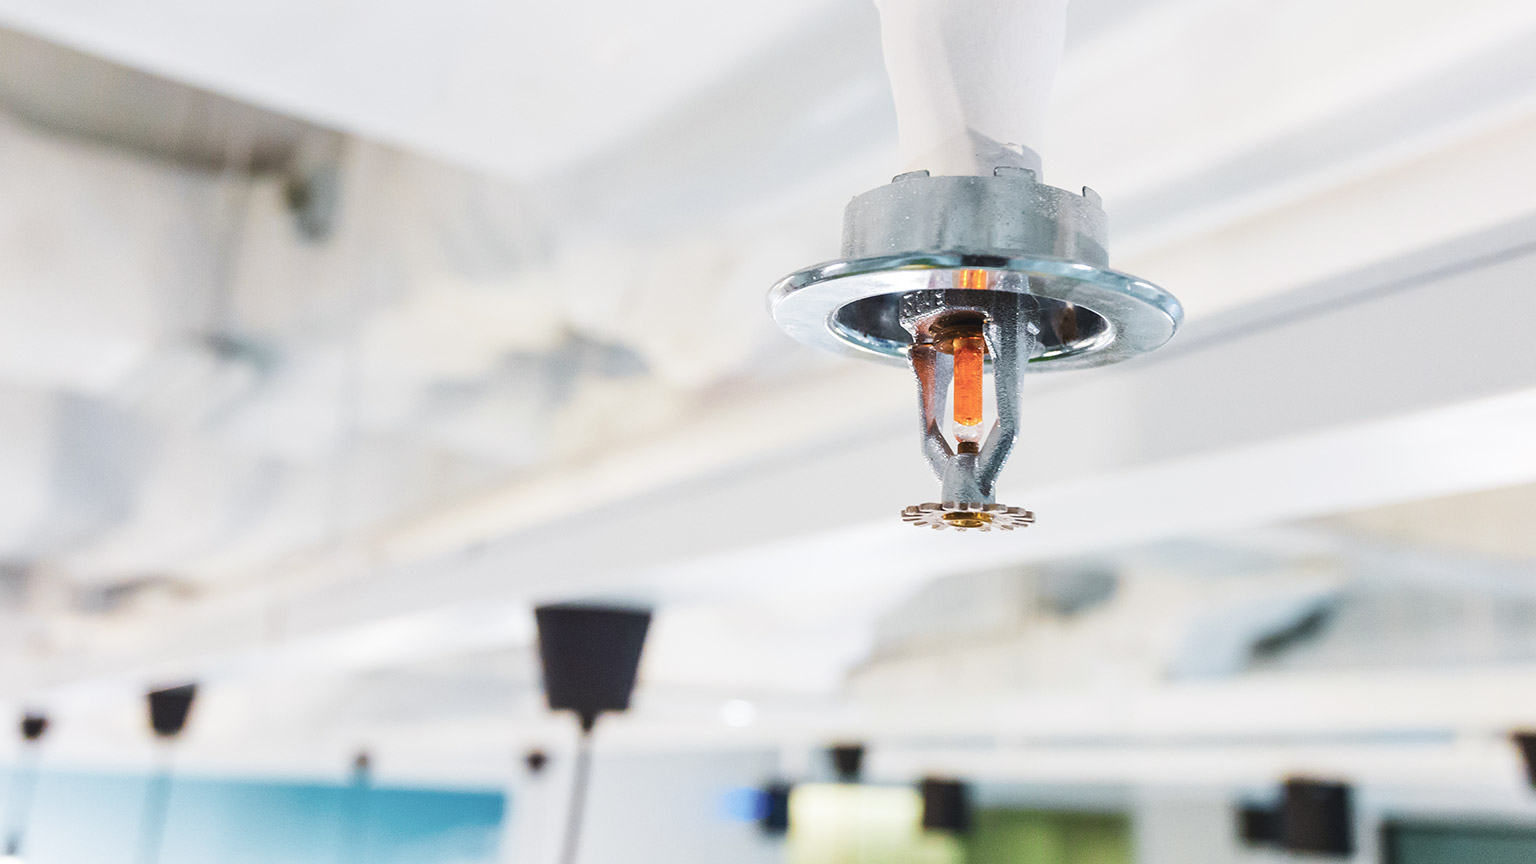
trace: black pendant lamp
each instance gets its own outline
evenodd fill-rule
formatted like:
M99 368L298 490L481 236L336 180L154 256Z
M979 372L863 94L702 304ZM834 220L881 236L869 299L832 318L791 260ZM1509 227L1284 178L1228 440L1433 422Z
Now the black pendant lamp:
M972 822L972 811L969 788L965 783L952 779L928 777L922 780L918 787L922 803L922 826L924 830L963 834L970 830Z
M46 715L35 712L27 712L22 718L19 725L22 743L12 781L7 816L5 842L5 858L12 861L20 862L33 798L38 778L41 741L50 725Z
M639 663L652 615L648 609L574 604L545 605L535 609L544 688L551 711L571 710L579 722L581 733L573 771L572 789L561 862L575 863L590 769L590 743L592 730L601 714L627 711L635 685Z
M761 802L758 820L758 827L763 834L770 837L782 837L788 834L790 823L790 801L793 791L792 785L786 782L778 781L768 784L760 790Z
M863 743L839 743L828 748L828 755L838 782L848 784L860 783L866 749Z
M184 731L198 692L196 683L150 690L146 695L150 726L154 733L165 745L161 768L151 779L147 790L141 822L139 856L139 864L158 864L167 819L171 788L171 746Z
M350 782L346 792L346 799L342 809L342 840L341 859L344 864L361 864L368 860L367 847L370 812L370 795L373 783L372 755L366 751L360 751L353 757Z
M537 749L532 749L525 754L523 760L529 777L539 777L548 765L549 758L543 750Z
M1280 830L1282 845L1287 851L1340 858L1352 857L1355 851L1351 786L1343 782L1303 778L1291 778L1284 783L1280 809Z

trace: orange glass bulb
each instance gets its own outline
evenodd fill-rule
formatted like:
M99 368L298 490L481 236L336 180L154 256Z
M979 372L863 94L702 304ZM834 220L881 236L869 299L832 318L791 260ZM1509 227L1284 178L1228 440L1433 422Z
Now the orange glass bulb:
M985 339L979 335L957 336L953 341L953 402L954 422L959 425L971 427L981 424L983 417Z
M974 269L958 270L956 281L957 287L961 289L984 290L989 289L989 274L987 270Z

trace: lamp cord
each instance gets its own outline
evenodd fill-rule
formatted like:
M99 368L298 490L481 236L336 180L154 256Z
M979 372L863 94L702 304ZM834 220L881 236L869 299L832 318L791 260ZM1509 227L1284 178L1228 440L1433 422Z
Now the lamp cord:
M150 780L146 794L140 829L140 847L138 861L142 864L158 864L167 820L172 781L171 752L167 746L161 768Z
M6 821L7 832L4 855L14 856L20 853L39 773L38 756L34 746L24 748L22 755L13 771L10 797Z
M560 860L564 864L576 864L580 836L591 769L591 725L583 722L573 767L570 801L567 811L566 827Z
M371 775L365 768L355 771L348 797L348 805L343 814L343 824L342 861L346 864L366 864L369 836Z

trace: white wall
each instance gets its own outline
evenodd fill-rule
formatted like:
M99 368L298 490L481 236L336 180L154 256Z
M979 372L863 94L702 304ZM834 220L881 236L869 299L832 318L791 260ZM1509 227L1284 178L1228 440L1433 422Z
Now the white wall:
M781 843L763 837L755 824L734 821L726 815L725 796L732 788L760 786L777 775L778 757L774 752L706 752L604 753L600 745L596 752L578 858L579 864L685 864L689 862L729 862L733 864L778 864L782 859ZM518 864L552 864L557 860L570 781L570 753L551 752L551 763L542 776L519 783L514 790L504 860Z
M1236 829L1230 799L1208 790L1155 790L1146 790L1138 796L1133 812L1134 837L1138 864L1231 864L1241 859L1235 836Z

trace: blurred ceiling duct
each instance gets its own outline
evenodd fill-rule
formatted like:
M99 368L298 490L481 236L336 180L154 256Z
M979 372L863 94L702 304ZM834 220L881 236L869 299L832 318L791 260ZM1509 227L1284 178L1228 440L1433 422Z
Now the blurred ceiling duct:
M264 174L288 172L299 163L301 152L319 139L339 140L337 132L11 30L0 29L0 107L17 117L53 133L94 142L200 171Z
M339 132L10 30L0 29L0 109L47 132L94 143L194 171L234 175L277 175L283 177L285 200L301 237L319 241L329 234L339 195L339 159L344 138Z
M581 732L573 773L572 788L561 862L575 864L591 760L591 734L600 715L628 710L651 618L650 610L573 604L557 604L538 607L535 612L544 687L550 710L572 710L579 720Z

